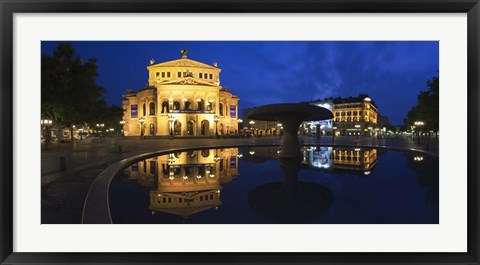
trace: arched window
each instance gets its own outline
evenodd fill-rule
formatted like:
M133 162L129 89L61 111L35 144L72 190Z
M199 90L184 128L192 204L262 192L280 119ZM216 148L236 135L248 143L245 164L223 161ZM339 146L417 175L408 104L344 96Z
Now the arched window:
M181 135L181 121L180 123L177 119L177 121L175 121L174 126L174 134L177 135Z
M193 136L194 134L194 122L195 121L191 120L187 123L187 135Z
M208 120L203 120L201 123L201 135L208 135L209 129L209 124Z
M178 101L174 101L173 105L173 109L176 110L180 110L180 102Z
M154 136L152 135L155 135L155 125L152 123L151 123L149 128L150 134L150 135Z
M202 99L197 99L197 104L198 106L197 110L202 111L205 109L205 108L204 100Z
M150 116L151 115L155 115L155 103L153 102L152 101L149 105Z
M141 116L146 116L146 105L147 104L143 103L143 115Z
M191 110L191 102L187 100L188 101L185 101L184 105L185 103L185 105L184 109L187 110Z
M224 116L224 106L221 102L219 105L219 114L220 116Z
M164 101L163 103L162 101L162 109L161 113L169 113L169 110L168 101Z
M206 158L207 156L208 158L210 154L210 150L208 149L202 149L201 151L201 155Z
M156 174L156 161L150 161L150 174Z

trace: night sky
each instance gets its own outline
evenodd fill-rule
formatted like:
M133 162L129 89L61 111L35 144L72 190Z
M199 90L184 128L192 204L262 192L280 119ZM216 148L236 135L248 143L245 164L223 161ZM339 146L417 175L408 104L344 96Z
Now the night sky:
M265 41L187 41L179 42L169 41L151 42L129 41L83 41L71 43L82 59L97 58L98 70L97 84L105 88L107 103L121 105L121 96L128 89L138 90L146 85L148 78L147 66L151 57L158 63L181 58L180 49L188 49L188 58L208 64L218 61L218 67L222 69L220 76L221 86L227 86L233 94L239 97L239 113L241 117L243 109L266 104L307 101L329 97L354 97L360 94L368 94L378 107L381 115L386 115L392 125L401 125L407 113L416 103L418 92L427 89L426 83L432 76L438 76L439 64L439 44L435 41ZM42 42L42 54L51 54L59 42Z

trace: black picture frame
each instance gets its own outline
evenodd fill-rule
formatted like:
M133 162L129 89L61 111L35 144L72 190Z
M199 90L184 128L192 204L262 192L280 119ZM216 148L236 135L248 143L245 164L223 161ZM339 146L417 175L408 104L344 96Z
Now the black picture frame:
M0 91L1 106L0 135L1 158L0 163L1 174L0 181L1 188L0 231L1 244L0 253L1 264L215 264L272 264L276 263L289 264L408 264L479 264L479 203L480 199L478 154L479 148L478 134L479 118L479 58L480 5L478 0L340 0L335 1L329 0L244 0L223 1L217 0L125 0L121 1L99 0L72 1L64 0L0 0L1 16L1 58L2 64L0 76L2 87ZM18 13L48 13L133 13L152 12L167 13L172 12L201 13L205 12L218 13L360 13L374 13L378 12L393 13L467 13L468 37L468 125L468 213L468 251L464 253L22 253L13 252L13 193L12 189L13 179L13 108L13 14Z

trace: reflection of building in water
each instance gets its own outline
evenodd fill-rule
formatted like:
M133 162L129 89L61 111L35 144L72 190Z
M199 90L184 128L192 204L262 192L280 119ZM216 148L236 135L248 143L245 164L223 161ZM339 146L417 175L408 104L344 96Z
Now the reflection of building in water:
M370 170L376 165L377 157L377 149L371 149L348 147L334 147L310 146L302 149L304 155L302 163L313 168L327 170L327 169L338 170L344 170L362 172L366 175L370 174Z
M231 181L239 175L238 170L238 148L229 148L227 149L209 149L175 153L146 159L135 164L126 170L130 180L151 188L150 193L150 209L178 215L186 216L221 205L220 196L222 185Z
M308 164L313 167L316 168L328 169L332 167L332 147L314 146L310 147L306 147L302 150L304 155L302 163L304 164Z
M333 158L334 168L351 170L362 171L367 175L371 172L368 172L376 165L377 157L377 149L352 148L335 148L333 151Z

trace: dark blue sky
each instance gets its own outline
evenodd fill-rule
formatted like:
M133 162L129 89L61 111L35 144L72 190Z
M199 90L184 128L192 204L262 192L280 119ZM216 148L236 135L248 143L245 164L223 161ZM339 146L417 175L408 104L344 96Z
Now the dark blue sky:
M273 103L307 101L329 97L342 97L357 96L361 93L368 94L379 108L380 114L388 116L392 124L401 125L407 113L416 103L418 92L427 89L426 84L427 80L438 75L439 63L439 47L436 41L300 41L164 41L159 42L127 41L81 41L72 43L77 53L84 59L97 58L98 70L97 83L106 89L106 97L108 104L121 105L121 95L128 89L138 90L148 82L147 66L151 57L156 63L181 58L180 49L188 49L188 58L209 64L216 62L221 69L221 85L229 88L233 94L239 97L240 116L244 108ZM42 54L51 54L59 42L42 42Z

